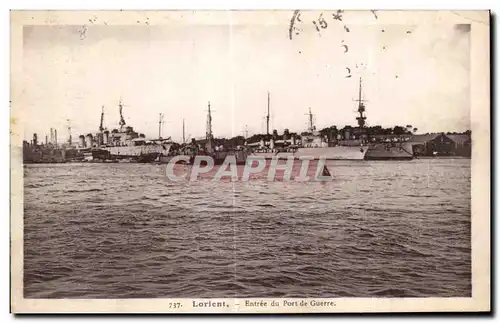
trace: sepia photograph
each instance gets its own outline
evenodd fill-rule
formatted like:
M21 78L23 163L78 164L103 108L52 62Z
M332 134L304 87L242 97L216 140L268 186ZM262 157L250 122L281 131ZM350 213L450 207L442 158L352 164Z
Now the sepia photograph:
M52 312L280 313L351 312L490 311L490 87L489 66L490 12L484 11L296 10L11 11L11 311L15 313Z

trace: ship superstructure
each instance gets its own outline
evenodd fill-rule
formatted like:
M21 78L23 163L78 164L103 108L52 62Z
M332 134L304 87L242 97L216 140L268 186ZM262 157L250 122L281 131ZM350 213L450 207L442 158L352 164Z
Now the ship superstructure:
M313 120L315 119L310 107L308 115L308 132L301 136L300 144L296 149L291 151L294 157L300 158L304 157L321 158L328 160L363 160L367 150L362 141L349 133L345 133L343 137L337 138L333 140L329 140L328 136L322 134L317 130ZM276 155L284 158L290 155L290 152L281 152Z
M156 139L147 139L144 134L136 132L132 126L127 125L123 113L124 106L120 98L118 106L120 118L119 121L119 128L109 131L104 125L104 105L102 108L100 122L97 133L84 135L79 136L78 148L94 151L94 156L105 156L102 158L121 159L131 159L139 161L149 161L153 160L159 156L165 156L169 154L171 143L168 139L161 139L161 123L160 126L160 138ZM161 113L160 117L162 122L163 116Z

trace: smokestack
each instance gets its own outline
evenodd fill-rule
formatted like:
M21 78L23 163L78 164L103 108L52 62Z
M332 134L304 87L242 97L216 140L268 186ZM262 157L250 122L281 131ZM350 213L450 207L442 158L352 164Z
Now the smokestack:
M79 147L84 148L85 148L86 144L85 141L85 137L84 135L80 135L79 138Z
M96 133L96 135L95 139L98 146L100 146L102 144L103 140L103 134L99 132L100 133Z
M50 143L53 143L54 139L53 128L50 128Z
M33 145L36 147L38 144L37 138L37 134L35 132L33 135Z
M48 137L49 136L45 135L45 145L48 145Z
M351 135L349 130L346 130L344 134L345 140L349 140L351 139Z
M93 138L92 134L88 133L90 134L87 134L86 139L86 146L90 148L91 146L92 148L92 144Z
M284 142L286 142L289 138L289 129L284 129L283 138Z
M103 140L105 145L107 145L109 142L109 131L107 130L104 131L104 136Z
M57 146L57 131L58 130L54 129L54 141L56 148Z
M67 119L67 123L68 123L67 127L68 133L68 145L71 146L72 144L72 139L71 126L70 119Z

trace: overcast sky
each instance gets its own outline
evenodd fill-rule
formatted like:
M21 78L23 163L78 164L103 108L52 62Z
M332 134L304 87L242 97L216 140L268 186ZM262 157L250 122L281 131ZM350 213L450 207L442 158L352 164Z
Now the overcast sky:
M349 13L345 13L342 21L332 19L331 12L323 14L328 26L318 33L312 21L318 17L306 11L295 24L301 31L289 39L289 26L293 11L276 24L231 24L240 13L227 14L227 23L208 25L181 23L173 25L131 25L47 26L25 26L23 36L23 57L24 93L20 101L26 116L24 137L29 140L35 131L41 139L53 127L58 129L60 141L67 139L66 120L71 119L73 137L98 130L101 106L105 105L105 125L111 130L119 125L118 103L121 97L125 105L124 114L127 124L149 137L158 137L158 113L165 113L164 137L171 135L175 141L182 137L182 119L186 119L186 135L201 137L205 133L207 101L211 102L213 110L213 129L215 137L241 135L246 125L250 134L264 132L268 90L271 94L271 129L302 132L307 126L307 110L312 107L317 127L356 125L355 114L359 77L363 78L368 125L394 126L411 124L422 132L463 131L469 128L470 92L469 82L470 50L468 25L403 25L347 24Z

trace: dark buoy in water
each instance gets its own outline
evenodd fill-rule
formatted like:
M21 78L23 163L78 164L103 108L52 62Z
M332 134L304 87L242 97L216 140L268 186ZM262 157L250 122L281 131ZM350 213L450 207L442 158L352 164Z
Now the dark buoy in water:
M331 175L327 167L325 166L327 165L324 165L322 173L322 176L327 176L331 177Z

